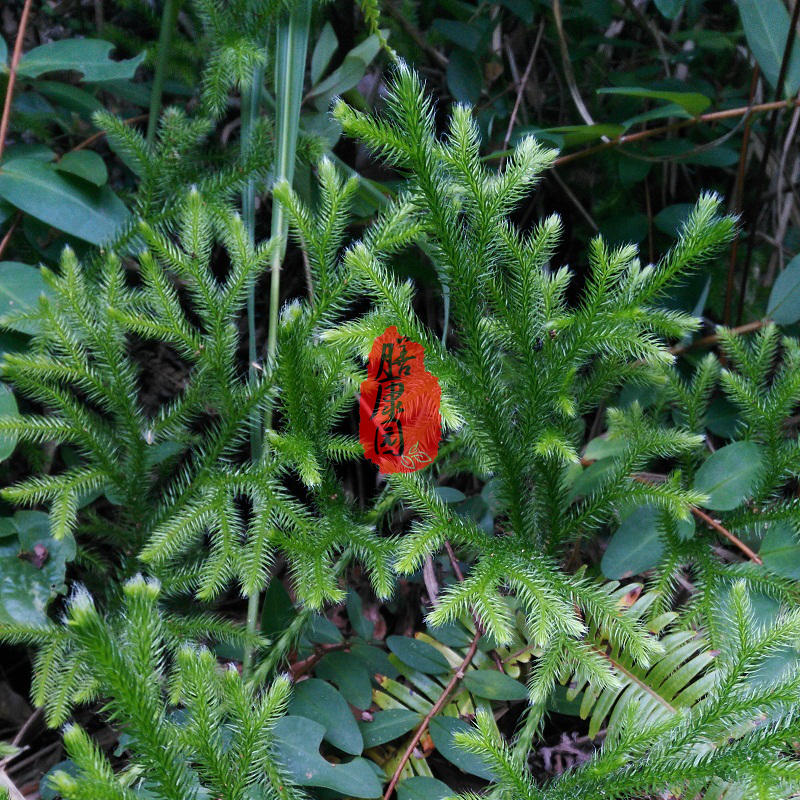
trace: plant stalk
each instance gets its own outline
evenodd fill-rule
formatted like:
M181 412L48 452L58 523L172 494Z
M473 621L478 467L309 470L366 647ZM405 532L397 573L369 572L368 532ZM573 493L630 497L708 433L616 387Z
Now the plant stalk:
M158 53L151 94L146 140L149 147L153 143L161 108L164 84L173 34L176 27L180 0L165 0L159 37Z
M277 23L275 66L276 131L273 181L293 181L309 33L312 0L299 0L288 10L283 11ZM279 240L271 259L268 319L267 361L272 362L276 356L278 319L280 299L280 273L286 249L288 223L283 206L273 201L270 236ZM247 630L255 633L259 622L260 592L256 591L248 597ZM258 81L254 79L248 104L249 124L255 121L263 76L261 70ZM255 303L253 295L252 303L248 302L249 349L252 369L255 361ZM248 225L254 225L254 187L250 181L245 189L248 206L243 208ZM243 672L246 679L251 676L253 664L253 649L247 646L244 653ZM265 415L264 425L266 429L272 428L272 412L270 408ZM255 424L253 436L258 436L258 453L262 444L260 427Z

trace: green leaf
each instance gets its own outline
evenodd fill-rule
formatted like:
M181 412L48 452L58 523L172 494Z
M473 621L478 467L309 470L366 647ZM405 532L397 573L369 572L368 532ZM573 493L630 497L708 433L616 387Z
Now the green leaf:
M489 700L504 701L524 700L529 696L526 686L505 674L493 669L480 669L467 671L462 682L472 694Z
M129 213L120 199L106 186L101 189L79 185L71 179L61 175L49 165L37 159L21 158L4 164L0 173L0 196L21 210L62 231L94 244L101 244L116 237L129 218Z
M21 58L18 70L20 75L33 78L49 72L60 71L74 71L81 72L85 81L125 80L133 78L137 68L144 60L144 52L129 60L113 61L108 56L116 45L102 40L71 38L48 43L35 48L27 53Z
M338 39L334 30L330 23L326 21L320 34L313 51L311 59L310 76L312 86L317 84L328 66L339 45Z
M683 224L689 216L694 206L687 203L678 203L666 207L656 214L653 220L655 227L664 233L673 237L677 237Z
M444 486L434 487L434 492L439 498L443 502L447 504L458 503L466 499L464 493L459 490L452 487Z
M589 495L601 486L605 480L606 474L616 468L615 459L611 458L605 458L595 462L579 473L573 484L567 497L567 503L570 503L582 496Z
M479 756L457 747L453 741L453 737L456 732L470 732L474 729L461 719L445 716L437 716L430 721L429 729L435 746L442 756L463 771L490 780L495 776Z
M18 416L18 407L13 393L9 387L4 383L0 383L0 417L11 416ZM7 459L13 452L16 446L17 440L17 436L0 436L0 461Z
M472 54L462 48L453 48L447 68L446 75L448 89L456 101L475 106L480 98L482 86L482 74L479 66Z
M721 448L711 455L702 465L696 474L693 489L707 495L709 499L704 506L710 509L721 511L734 509L752 494L756 486L762 466L762 452L760 447L753 442L739 441Z
M39 269L19 262L0 262L0 319L12 313L26 312L34 309L40 296L48 295L50 291L43 278ZM33 322L11 322L3 326L22 333L33 334L38 333L39 326Z
M324 738L343 752L358 756L363 750L363 740L355 720L344 698L334 687L322 680L312 678L301 682L295 686L289 708L289 713L315 720L325 727Z
M55 103L70 111L89 119L94 112L103 110L103 106L98 99L85 90L73 85L58 81L37 80L36 85L37 91Z
M261 616L261 632L269 637L278 635L285 631L296 615L296 610L286 589L280 580L273 578L270 582L264 597Z
M81 150L65 154L60 161L53 166L59 171L74 175L98 187L103 186L108 180L108 174L105 163L102 158L96 152L89 150Z
M619 579L639 574L657 565L663 553L663 543L659 534L659 512L654 506L644 505L636 508L625 518L610 540L601 562L601 569L606 578Z
M70 535L58 540L51 537L48 514L36 511L19 511L11 518L3 518L3 531L16 535L9 539L0 534L0 616L0 624L13 622L30 625L44 625L47 621L46 610L53 597L65 590L64 581L67 563L75 557L76 549L74 540Z
M662 100L677 104L693 117L702 113L711 105L711 99L699 93L693 92L666 91L647 89L639 87L609 87L596 90L598 94L613 94Z
M350 589L347 596L346 607L349 621L356 634L365 640L370 640L374 632L374 623L364 616L362 599L354 589Z
M373 34L347 53L341 65L324 80L310 90L308 97L316 98L315 103L319 109L327 108L331 98L336 95L342 94L356 86L365 74L368 67L380 49L380 42L377 36ZM384 35L389 33L385 30Z
M548 136L559 137L563 147L577 146L604 137L613 139L621 135L625 130L624 126L608 123L594 124L563 126L541 129L535 135L539 136L543 135Z
M0 35L0 63L4 66L2 67L7 67L8 57L8 51L7 44L4 38Z
M767 568L776 574L796 580L800 580L800 544L793 528L788 522L778 521L770 525L760 547L759 554Z
M778 80L786 44L790 31L790 21L788 13L782 0L736 0L748 45L764 75L773 88L777 88ZM788 67L784 85L784 98L794 96L800 88L800 46L797 41L797 37L793 36Z
M588 443L584 452L584 458L588 460L595 461L620 455L626 448L626 442L621 438L608 439L606 436L597 436Z
M655 0L655 4L659 12L666 18L671 20L676 18L683 8L684 8L686 0Z
M381 785L370 763L362 758L356 758L347 763L331 764L320 755L319 747L326 729L313 720L294 716L287 716L278 720L274 728L273 739L276 756L284 766L293 782L298 785L324 787L347 797L364 798L374 798L381 796Z
M455 796L456 792L444 783L434 778L426 776L414 776L397 783L397 794L398 800L442 800Z
M343 637L337 626L325 617L319 614L314 614L311 618L307 632L307 636L311 642L319 644L338 644L344 641Z
M370 675L362 661L355 655L345 652L332 652L325 655L317 665L315 672L317 677L335 684L347 702L362 710L368 709L372 700L372 691L370 679Z
M387 637L386 643L392 653L407 665L424 673L431 674L443 674L450 671L449 663L441 652L428 643L407 637L394 635Z
M783 325L792 324L800 320L800 253L789 262L774 282L769 298L767 309L767 315L778 324Z
M357 723L363 738L365 750L394 740L417 727L422 720L422 714L406 709L390 709L374 713L372 720Z
M350 652L361 660L371 675L379 674L391 678L397 678L399 675L397 668L393 665L385 651L370 645L355 644L350 647Z

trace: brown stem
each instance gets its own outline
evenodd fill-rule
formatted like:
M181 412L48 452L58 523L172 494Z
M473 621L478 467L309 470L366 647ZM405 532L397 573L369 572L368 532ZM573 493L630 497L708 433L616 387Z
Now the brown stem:
M0 243L0 258L1 258L12 236L22 217L22 213L18 211L8 230Z
M16 80L18 66L22 53L23 42L33 0L25 0L16 38L15 44L9 70L7 87L0 124L0 159L3 155L10 119L11 107Z
M453 690L464 676L465 672L477 650L481 632L477 629L464 658L437 701L426 715L412 737L401 759L383 796L383 800L389 800L400 777L402 771L412 755L414 750L427 729L430 722L433 718L444 706Z
M106 131L101 130L90 136L74 147L70 152L83 149L89 146L101 138L106 135ZM148 119L150 115L146 113L123 120L124 124L134 124Z
M733 211L737 213L741 212L745 171L753 114L747 114L746 123L741 147L733 199ZM728 270L723 319L725 325L729 325L731 320L731 308L734 284L734 276L738 249L739 237L737 232L732 243ZM753 71L748 104L752 106L759 77L759 67L756 65Z
M755 243L757 225L762 206L761 198L764 188L769 157L774 143L779 113L779 109L775 109L770 118L759 169L756 176L756 185L752 194L749 218L749 232L743 268L737 308L737 323L741 321L751 260ZM796 35L796 30L800 13L800 0L795 0L776 87L775 98L777 102L783 93L785 80Z
M537 35L530 57L519 83L514 106L512 112L501 149L505 151L509 144L520 106L525 87L527 83L540 45L544 30L544 23L541 23Z
M717 521L700 509L692 505L691 510L693 514L726 538L751 560L759 565L763 565L762 559L744 543Z
M714 333L696 340L688 344L679 344L669 348L669 352L673 354L679 354L691 349L717 344L720 338L718 334ZM732 333L739 335L759 330L771 321L767 319L763 319L750 322L730 329Z
M580 151L562 156L555 160L554 165L559 166L588 156L607 149L647 139L660 134L667 133L702 123L716 122L721 120L739 117L749 113L753 114L766 112L787 107L791 108L800 106L800 97L795 99L768 102L749 106L744 106L707 113L673 123L628 134L621 135ZM499 157L503 153L496 153L493 157Z

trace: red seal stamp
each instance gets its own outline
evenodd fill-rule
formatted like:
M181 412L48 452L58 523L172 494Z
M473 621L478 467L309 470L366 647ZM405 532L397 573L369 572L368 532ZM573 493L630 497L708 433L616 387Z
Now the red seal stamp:
M395 326L391 326L374 341L369 358L367 379L361 383L360 404L360 438L365 454L383 473L412 472L427 466L436 457L441 436L440 402L441 390L437 377L424 369L424 346L400 334Z

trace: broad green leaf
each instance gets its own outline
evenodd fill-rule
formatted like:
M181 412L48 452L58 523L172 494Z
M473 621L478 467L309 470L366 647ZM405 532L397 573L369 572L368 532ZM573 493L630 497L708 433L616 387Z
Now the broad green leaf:
M319 36L311 57L310 76L312 86L318 83L328 66L339 45L338 39L334 30L330 22L326 22Z
M773 285L769 298L767 309L767 315L778 324L783 325L792 324L800 320L800 253L792 259L778 276Z
M363 750L363 741L359 729L346 701L334 687L322 680L312 678L301 682L295 686L289 708L289 713L295 715L315 720L325 727L324 738L343 752L358 756Z
M7 67L8 57L8 51L7 44L4 38L0 35L0 63L4 69Z
M278 635L284 632L296 615L296 611L290 597L283 584L280 580L273 578L270 582L263 599L261 618L261 632L270 637Z
M564 126L541 129L534 135L541 136L551 135L559 138L563 146L567 147L580 145L605 137L613 139L626 132L624 126L608 123Z
M18 416L18 407L13 393L9 387L4 383L0 383L0 417ZM17 440L16 436L9 437L10 436L0 436L0 461L7 459L13 452L16 446Z
M431 29L454 44L468 51L475 52L480 48L486 36L486 28L479 24L441 18L437 18L432 22Z
M19 262L0 262L0 321L8 315L31 311L36 307L40 296L49 294L50 290L43 278L39 269ZM4 327L23 333L33 334L38 332L38 325L32 322L16 322L11 321L2 323Z
M381 796L381 785L374 770L368 761L362 758L356 758L346 763L332 764L324 759L318 751L325 732L325 727L310 719L294 716L286 716L278 720L271 737L277 758L283 765L294 783L301 786L325 787L346 797L373 798Z
M736 0L748 44L762 72L773 88L777 88L778 80L787 40L789 36L790 19L783 0ZM789 62L784 85L784 96L788 98L795 95L800 87L800 46L795 35L791 47Z
M97 82L110 80L131 79L144 58L144 52L129 60L115 61L110 59L109 54L115 47L112 43L100 40L71 38L48 43L35 48L24 55L19 62L19 74L26 77L34 78L47 73L57 71L76 71L82 73L84 80Z
M693 488L697 491L709 495L709 500L704 504L707 508L720 511L734 509L750 496L756 487L762 464L762 452L760 447L753 442L739 441L721 448L712 454L702 465L696 474Z
M376 647L369 645L355 644L350 647L350 652L361 660L371 675L382 675L392 678L397 678L399 674L398 670L391 662L386 652Z
M319 614L314 614L311 619L307 632L307 636L311 642L319 644L338 644L343 642L343 637L337 626L325 617Z
M106 186L101 189L79 185L71 179L60 174L49 165L37 159L24 158L4 163L0 172L0 196L21 210L57 229L94 244L102 244L114 238L121 230L129 218L129 213L120 199Z
M686 203L678 203L666 207L656 214L653 221L656 228L670 236L677 237L682 226L688 217L694 205Z
M108 180L108 174L105 163L100 155L90 150L81 150L65 154L60 161L53 166L59 171L74 175L98 187L103 186Z
M655 0L655 4L659 12L665 17L670 20L675 19L684 7L686 0Z
M472 635L458 622L453 622L438 626L427 625L427 630L428 634L439 642L451 648L461 648L468 647L472 639Z
M445 716L437 716L431 720L429 728L434 744L441 755L453 764L463 771L490 780L495 776L480 757L455 745L452 738L456 732L470 732L474 729L461 719Z
M663 543L659 534L659 512L654 506L645 505L636 508L625 518L610 540L601 562L601 569L606 578L619 579L638 574L654 567L659 561L663 552Z
M346 603L346 607L349 621L355 633L363 639L368 641L372 638L374 631L374 623L370 620L366 618L363 612L363 603L361 598L355 590L351 588L348 592Z
M483 78L480 67L471 53L460 47L456 47L452 50L446 73L447 87L456 101L472 105L476 105L480 97L482 88Z
M524 700L529 696L526 686L510 677L494 669L480 669L467 671L462 682L470 692L479 697L497 701L505 701Z
M362 734L365 750L394 740L417 727L423 718L421 714L407 709L390 709L374 713L371 721L364 721L357 724Z
M692 116L696 116L702 113L711 105L711 99L699 93L693 92L666 91L649 89L638 87L609 87L596 90L598 94L614 94L662 100L667 102L674 103L681 107Z
M571 503L580 497L589 495L600 487L605 481L608 473L616 468L615 458L605 458L604 459L594 462L581 472L577 476L567 496L567 503Z
M395 635L387 637L386 643L391 652L407 665L426 674L443 674L450 671L450 666L443 654L431 645L413 638Z
M373 34L346 54L341 65L320 83L311 89L308 96L313 97L318 108L326 108L331 98L335 95L341 94L355 87L364 75L369 65L380 50L380 43L378 37ZM384 31L384 35L388 35L388 31Z
M595 438L588 443L584 452L584 458L588 460L595 461L620 455L626 448L626 442L621 438L609 439L603 435Z
M724 397L716 397L710 403L706 417L706 425L709 430L716 435L727 439L731 439L735 438L739 421L739 409Z
M398 800L442 800L455 796L456 792L444 783L435 778L424 776L414 776L397 783L397 794Z
M675 103L668 103L668 104L652 109L625 120L622 125L626 130L637 124L654 120L663 119L674 117L683 118L691 118L691 115L681 106Z
M47 514L36 511L22 511L16 513L13 518L5 518L2 528L5 533L14 533L12 537L0 535L0 624L14 622L31 625L44 625L47 621L46 608L57 594L65 591L64 583L66 564L75 557L76 548L74 539L69 535L57 541L50 534L50 522Z
M369 708L372 698L372 689L370 679L370 675L362 661L357 656L347 652L332 652L325 655L316 666L315 675L319 678L333 683L339 690L347 702L360 709L364 710Z
M759 553L766 567L776 574L796 580L800 580L800 544L793 528L789 523L782 521L771 523L762 542Z
M103 110L103 106L98 99L84 89L59 81L53 81L37 80L36 85L37 90L53 102L88 119L96 111Z
M452 487L445 486L435 487L434 492L439 498L443 502L447 504L454 503L458 503L466 499L464 493L459 490Z

